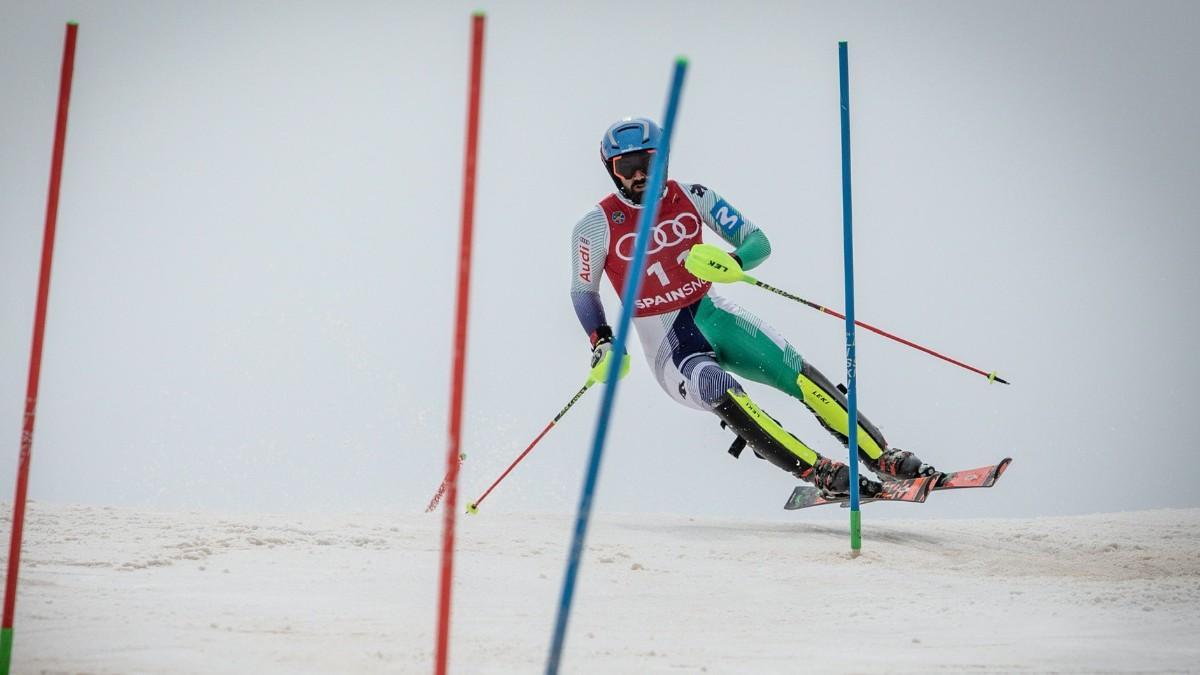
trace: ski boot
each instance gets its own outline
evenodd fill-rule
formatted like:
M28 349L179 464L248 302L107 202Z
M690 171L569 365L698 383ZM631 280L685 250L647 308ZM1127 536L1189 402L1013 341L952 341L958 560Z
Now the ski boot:
M849 467L844 463L836 461L826 457L821 457L814 465L800 475L802 479L809 482L822 491L822 495L827 498L834 498L845 497L849 495ZM862 498L869 498L874 496L882 490L882 484L860 475L859 480L859 493Z
M911 452L894 448L887 448L871 467L876 474L891 480L903 480L938 474L938 471Z

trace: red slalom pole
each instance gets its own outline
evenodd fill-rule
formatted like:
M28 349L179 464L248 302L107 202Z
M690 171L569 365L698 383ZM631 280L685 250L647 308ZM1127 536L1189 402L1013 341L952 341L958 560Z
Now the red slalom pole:
M18 583L19 561L22 543L29 469L39 386L45 320L47 308L63 159L78 25L72 21L67 26L61 71L59 97L45 225L27 391L19 458L19 463L13 510L12 528L3 611L3 622L0 631L0 673L8 675L10 669L16 596Z
M472 47L470 71L469 101L464 171L464 185L459 258L449 435L446 462L448 482L447 492L448 508L444 508L443 542L435 671L436 675L445 675L447 670L456 511L466 348L471 252L473 229L474 201L485 19L484 12L475 12L472 17Z

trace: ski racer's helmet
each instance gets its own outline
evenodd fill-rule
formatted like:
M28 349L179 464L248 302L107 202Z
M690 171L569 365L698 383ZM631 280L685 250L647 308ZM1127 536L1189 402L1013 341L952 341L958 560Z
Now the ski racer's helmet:
M644 156L658 151L662 135L662 131L658 125L648 118L637 118L626 118L613 124L607 129L602 138L600 148L602 163L619 191L627 198L636 203L640 203L642 196L628 193L620 178L619 157L643 152ZM643 170L648 173L648 163L645 163ZM626 179L633 176L626 174Z

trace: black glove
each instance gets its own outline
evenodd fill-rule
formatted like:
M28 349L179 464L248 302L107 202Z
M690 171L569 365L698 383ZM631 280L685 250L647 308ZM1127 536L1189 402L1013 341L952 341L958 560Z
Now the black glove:
M606 324L601 324L591 335L592 355L589 367L594 368L603 361L605 357L611 349L611 344L613 340L613 335L611 327Z
M591 336L593 348L590 364L591 368L591 378L597 382L605 382L607 378L609 367L607 360L610 356L613 338L611 327L602 323ZM629 367L629 358L627 354L622 356L622 362L618 372L618 377L623 377L627 374Z

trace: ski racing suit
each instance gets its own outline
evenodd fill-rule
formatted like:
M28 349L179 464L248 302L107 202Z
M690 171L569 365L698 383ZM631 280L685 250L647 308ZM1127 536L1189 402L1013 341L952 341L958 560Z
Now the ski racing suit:
M690 247L701 242L703 225L734 247L733 254L745 270L753 269L768 257L772 249L764 233L713 190L702 185L667 181L648 251L643 281L632 320L647 360L661 388L683 406L716 413L741 438L730 451L736 457L743 444L749 443L757 455L808 481L816 464L828 461L783 428L751 401L736 376L769 385L801 401L833 435L846 445L849 425L846 396L808 363L774 328L739 306L711 292L711 283L697 278L683 267ZM599 334L609 331L599 292L601 273L606 273L618 295L622 293L631 262L640 206L613 192L583 216L573 229L571 298L578 318L594 347ZM880 470L880 458L889 449L880 431L860 414L858 436L860 456L872 470Z

